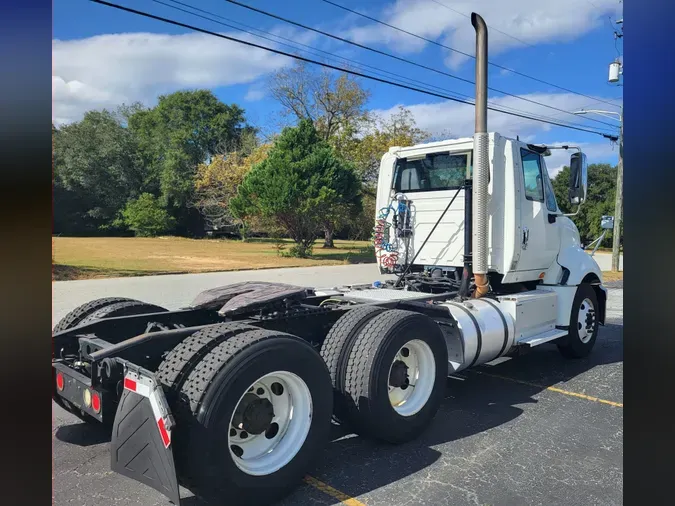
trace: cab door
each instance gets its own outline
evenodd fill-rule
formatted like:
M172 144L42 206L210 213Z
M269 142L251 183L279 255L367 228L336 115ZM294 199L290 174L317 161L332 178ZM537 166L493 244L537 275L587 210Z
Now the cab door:
M535 279L555 262L560 247L560 236L556 216L558 210L549 176L542 156L536 152L521 146L516 153L516 168L520 174L520 193L521 197L520 206L520 237L516 244L520 246L520 253L516 270L520 272L527 271L536 271L526 278Z

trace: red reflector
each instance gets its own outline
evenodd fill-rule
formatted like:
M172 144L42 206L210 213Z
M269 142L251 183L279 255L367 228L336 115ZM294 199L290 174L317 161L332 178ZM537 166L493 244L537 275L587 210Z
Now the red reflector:
M93 410L97 413L99 413L101 409L101 401L100 396L97 392L93 392L92 394L91 405Z
M170 438L168 433L165 427L164 421L161 417L157 422L159 429L160 434L165 447L169 448L168 447L170 443Z
M56 383L58 390L62 391L64 388L64 378L62 373L60 371L56 376Z
M135 392L137 387L136 381L133 380L125 377L124 382L124 386L125 388Z

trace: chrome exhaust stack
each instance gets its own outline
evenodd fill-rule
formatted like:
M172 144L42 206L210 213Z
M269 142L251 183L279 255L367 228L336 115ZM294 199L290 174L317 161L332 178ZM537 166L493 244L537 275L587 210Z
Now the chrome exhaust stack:
M489 138L487 130L487 68L488 36L487 25L479 14L471 13L471 22L476 32L475 122L473 163L472 206L472 259L474 278L476 286L474 297L478 298L484 296L488 290L488 213L489 153Z

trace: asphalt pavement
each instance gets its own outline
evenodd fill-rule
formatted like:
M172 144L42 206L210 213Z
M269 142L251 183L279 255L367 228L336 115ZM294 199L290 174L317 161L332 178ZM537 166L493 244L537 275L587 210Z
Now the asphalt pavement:
M541 345L523 356L465 371L447 380L446 398L431 427L412 442L401 446L386 445L344 433L335 425L332 443L322 450L306 481L279 506L329 505L370 506L475 505L622 505L623 501L623 288L610 288L607 325L601 328L593 353L584 360L564 360L554 345ZM53 497L55 505L140 506L169 506L169 501L154 490L110 471L109 436L101 427L88 425L53 404ZM73 307L94 298L117 295L141 299L174 309L188 303L200 290L247 279L261 279L324 287L350 283L368 282L379 277L375 265L363 265L136 278L61 282L54 283L54 323ZM182 489L182 505L204 506L187 491Z

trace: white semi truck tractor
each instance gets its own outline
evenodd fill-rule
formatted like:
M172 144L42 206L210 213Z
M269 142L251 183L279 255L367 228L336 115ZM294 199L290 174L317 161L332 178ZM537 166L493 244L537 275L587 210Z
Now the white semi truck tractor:
M449 375L549 341L558 345L563 359L583 357L590 353L605 317L606 294L599 265L581 248L578 229L558 208L544 160L554 146L532 145L487 131L487 27L479 15L470 16L476 32L476 125L474 137L390 149L382 158L378 184L374 241L380 274L391 274L373 284L317 289L268 282L246 282L206 290L184 309L172 310L119 296L95 300L73 310L58 323L53 332L53 400L82 419L111 427L111 469L163 492L174 504L180 504L179 483L206 501L218 504L267 504L285 496L302 478L329 437L332 420L363 436L400 444L418 436L438 413ZM571 148L569 198L574 205L582 205L587 191L586 157L577 148Z

